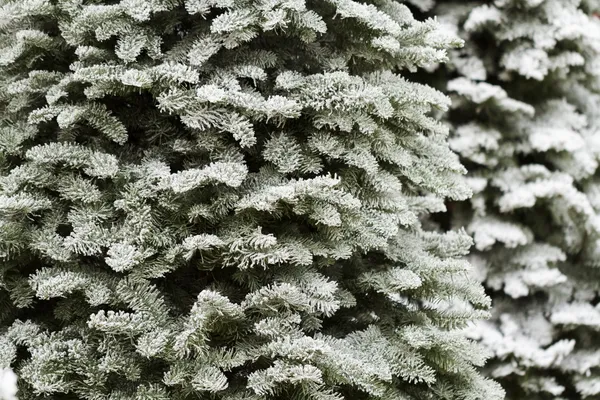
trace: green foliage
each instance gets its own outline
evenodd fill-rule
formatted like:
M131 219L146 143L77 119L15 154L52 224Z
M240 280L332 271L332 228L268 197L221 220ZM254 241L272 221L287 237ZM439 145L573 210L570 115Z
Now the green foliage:
M0 368L12 367L19 376L19 399L159 400L166 399L332 399L501 399L503 393L496 384L480 376L474 367L482 365L487 354L461 332L471 320L487 317L490 303L478 281L468 277L469 264L461 259L472 242L464 231L445 233L424 229L420 221L432 212L444 211L444 199L464 200L472 192L460 177L466 171L447 144L448 129L429 112L448 109L449 99L430 87L409 81L398 73L446 60L446 50L462 42L442 32L435 20L417 21L406 6L392 0L360 3L349 0L308 1L154 0L91 1L5 0L0 15Z
M600 395L600 362L597 335L600 328L599 283L600 235L598 191L598 164L600 160L600 22L593 14L600 4L594 1L564 0L499 0L492 2L440 2L435 10L447 31L459 34L466 42L465 48L451 53L451 67L445 69L448 91L454 99L449 118L453 126L450 144L469 170L467 181L474 193L469 202L457 203L453 208L454 226L464 226L474 239L474 248L470 260L493 297L494 317L472 330L472 337L481 340L495 356L485 369L489 376L500 381L511 399L597 399Z

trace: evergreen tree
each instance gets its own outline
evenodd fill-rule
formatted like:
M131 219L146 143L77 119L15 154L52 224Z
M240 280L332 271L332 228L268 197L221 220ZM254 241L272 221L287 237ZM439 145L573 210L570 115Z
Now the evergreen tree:
M439 2L436 10L447 30L459 34L466 42L465 48L452 53L447 88L455 99L449 118L453 126L451 148L460 154L469 172L467 180L474 193L472 200L453 205L454 224L465 227L474 239L474 248L470 259L492 296L494 308L492 320L478 324L471 337L481 340L495 355L485 368L490 377L500 380L510 399L567 399L600 398L600 344L597 339L600 328L600 182L597 171L600 154L600 22L593 16L600 2L574 0L497 0L493 2L478 1L473 3Z
M255 400L266 399L331 400L352 399L499 399L504 395L498 385L477 373L487 354L461 331L470 320L488 316L489 299L477 281L468 277L469 264L462 259L473 241L464 231L442 233L425 229L421 221L430 213L444 210L444 198L465 199L471 194L461 177L465 170L447 144L448 130L428 113L433 109L447 109L450 99L430 87L408 81L398 73L441 61L459 40L442 32L434 20L416 21L407 7L392 0L379 0L364 4L349 0L308 1L298 0L126 0L118 1L43 0L3 0L0 14L0 368L13 367L19 378L19 399L190 399Z

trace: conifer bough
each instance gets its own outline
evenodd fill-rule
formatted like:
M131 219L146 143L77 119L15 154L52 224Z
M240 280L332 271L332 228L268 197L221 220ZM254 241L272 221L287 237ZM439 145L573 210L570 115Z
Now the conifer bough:
M496 0L469 2L439 2L436 15L467 42L464 48L452 53L452 72L442 74L450 78L446 88L456 97L449 116L455 128L450 143L470 171L467 178L474 192L473 198L452 208L456 226L465 226L476 242L470 258L494 300L494 318L477 325L471 333L495 355L486 365L487 374L501 382L507 393L507 400L598 399L600 395L600 349L597 342L600 325L600 183L598 171L600 159L600 22L593 15L600 7L598 0Z
M59 0L2 1L0 27L0 368L13 368L19 377L19 398L92 399L254 399L501 399L500 387L476 373L486 355L460 331L469 321L486 316L489 302L478 283L466 277L469 264L461 259L472 242L465 232L436 233L420 227L428 213L444 210L444 198L464 199L471 193L458 177L466 171L446 145L446 128L427 115L431 109L447 109L449 99L431 88L407 81L397 72L445 60L447 49L460 43L440 32L434 19L419 23L405 5L389 0L363 4L348 0L315 1L147 0L99 1Z

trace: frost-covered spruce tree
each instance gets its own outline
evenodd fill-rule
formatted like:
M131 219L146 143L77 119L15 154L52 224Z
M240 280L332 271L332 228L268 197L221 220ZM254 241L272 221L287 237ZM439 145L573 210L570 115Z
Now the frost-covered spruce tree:
M572 0L497 0L493 2L458 3L439 2L435 12L442 15L443 25L459 34L466 42L464 49L453 52L447 89L456 99L449 118L453 126L451 148L460 154L469 174L467 179L475 194L470 201L459 203L453 207L454 223L467 228L475 243L471 259L494 300L494 317L473 329L473 337L482 341L495 355L486 368L490 376L501 381L510 399L563 399L600 398L600 344L597 339L600 328L600 182L598 175L600 146L600 22L592 16L600 2Z
M460 330L471 320L486 316L489 300L480 284L466 274L469 264L462 259L472 242L464 231L440 233L421 228L421 217L444 208L444 198L465 199L471 191L460 178L465 170L447 144L447 130L429 115L431 109L447 109L449 98L427 86L409 82L398 73L442 60L459 39L442 34L434 20L416 21L406 6L391 0L360 3L349 0L306 1L155 0L91 1L70 0L2 1L0 37L0 368L13 368L19 377L19 399L220 399L224 400L299 399L331 400L352 399L499 399L503 394L499 386L476 373L486 354Z

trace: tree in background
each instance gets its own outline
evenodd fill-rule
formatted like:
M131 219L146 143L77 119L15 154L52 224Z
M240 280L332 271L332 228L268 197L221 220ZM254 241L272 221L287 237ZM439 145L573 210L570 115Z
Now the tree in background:
M494 358L486 367L488 375L501 381L510 399L569 399L596 398L600 393L600 344L597 339L600 326L599 290L600 286L600 182L597 177L600 146L600 23L592 15L600 4L592 1L564 0L498 0L494 2L439 2L435 11L447 29L460 35L466 42L465 48L451 53L451 67L446 69L447 89L454 99L449 118L453 126L451 148L460 154L469 172L467 181L475 194L471 200L453 205L453 224L466 227L476 242L470 258L493 299L494 312L491 320L477 325L471 334L493 352Z
M459 177L466 171L447 144L448 130L428 114L431 109L447 109L450 99L432 88L406 80L396 72L442 61L458 40L440 31L435 20L416 21L407 7L392 0L363 4L349 0L305 1L158 0L84 1L23 0L2 2L0 25L0 260L0 368L12 367L19 377L19 398L92 399L317 399L499 399L504 395L497 385L477 374L487 355L460 330L470 321L488 315L489 299L477 281L467 276L469 265L463 258L472 242L464 231L441 233L422 229L421 218L444 209L444 199L465 200L471 191Z

